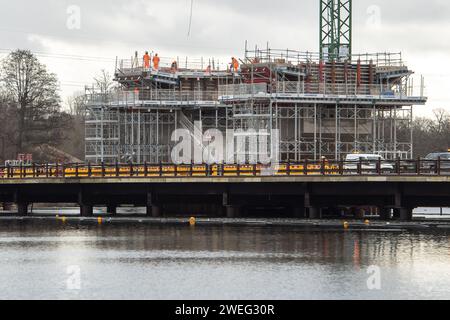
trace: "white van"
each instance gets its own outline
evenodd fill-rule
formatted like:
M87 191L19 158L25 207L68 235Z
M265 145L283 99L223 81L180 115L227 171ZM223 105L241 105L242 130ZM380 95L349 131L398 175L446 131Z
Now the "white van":
M381 159L381 163L380 167L381 171L385 173L389 173L394 171L394 167L392 163L388 163L382 156L374 154L348 154L345 160L344 169L347 171L353 171L357 172L359 163L361 166L361 171L370 171L371 173L375 173L378 163Z

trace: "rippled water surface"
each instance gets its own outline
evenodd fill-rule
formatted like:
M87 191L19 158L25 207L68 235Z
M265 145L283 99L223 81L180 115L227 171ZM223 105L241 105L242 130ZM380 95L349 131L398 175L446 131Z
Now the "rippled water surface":
M236 227L141 226L137 225L67 226L30 223L0 222L0 298L19 299L104 299L269 299L405 299L450 298L450 234L445 232L425 233L391 232L311 231L289 228Z

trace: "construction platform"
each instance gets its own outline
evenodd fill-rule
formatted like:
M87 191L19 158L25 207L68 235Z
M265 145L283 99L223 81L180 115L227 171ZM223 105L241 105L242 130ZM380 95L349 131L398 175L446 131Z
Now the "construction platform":
M266 130L271 136L277 130L280 134L279 161L294 162L306 159L317 160L324 156L329 159L340 159L347 154L355 152L383 155L386 159L410 159L414 158L412 135L413 106L426 104L423 77L414 83L413 71L405 64L400 53L388 53L353 55L345 60L322 60L320 55L291 50L261 49L250 50L246 49L238 70L232 70L225 64L219 64L212 59L182 62L178 59L176 68L170 67L171 58L163 61L158 69L144 67L137 61L130 59L118 59L115 72L117 87L108 92L102 92L95 88L87 88L86 143L86 161L97 163L133 162L138 163L170 163L173 146L172 133L177 129L186 129L190 132L217 129L223 132L230 130L245 132Z

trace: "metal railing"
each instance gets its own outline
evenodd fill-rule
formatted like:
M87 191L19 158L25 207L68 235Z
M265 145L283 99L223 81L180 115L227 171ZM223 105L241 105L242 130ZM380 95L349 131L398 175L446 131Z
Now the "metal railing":
M280 94L309 94L330 95L353 96L361 95L370 96L377 96L397 98L406 98L415 97L414 92L419 92L418 96L423 97L423 90L419 87L396 88L393 90L389 88L378 85L372 85L362 84L358 86L355 84L339 84L312 82L292 81L277 81L271 89L266 83L252 84L239 84L223 85L219 86L219 96L257 95L257 94L270 92Z
M305 62L318 62L321 60L319 52L305 52L287 49L271 49L273 48L261 49L258 48L254 50L246 50L246 54L245 57L247 61L253 62L257 61L259 63L272 63L272 62L298 65ZM385 52L383 53L376 53L354 54L351 57L351 62L355 63L359 62L366 65L371 64L378 66L405 66L405 62L403 61L401 53L393 53Z
M211 165L207 164L176 165L172 164L135 164L131 163L99 164L38 164L14 166L0 166L0 180L5 179L74 178L93 178L124 177L128 178L153 177L236 177L245 176L249 177L268 176L392 176L450 176L450 160L445 159L431 160L406 160L396 159L398 160L348 161L330 161L326 160L316 161L307 160L294 163L283 163L272 167L260 164L215 164Z
M218 92L218 96L225 96L246 95L255 95L261 93L267 93L268 91L268 84L264 83L260 83L256 84L235 84L223 85L219 85Z
M187 90L157 89L151 90L143 89L141 90L123 90L107 93L94 93L86 95L87 103L89 105L115 106L141 104L147 101L173 101L177 102L200 101L218 101L218 91Z
M380 87L380 85L369 85L363 84L358 86L355 84L341 84L319 83L317 82L311 83L288 81L281 81L276 84L276 93L313 94L325 94L340 95L351 96L360 95L383 96L393 96L397 97L406 96L406 93L402 92L396 92L390 89Z
M177 63L177 69L181 71L185 70L196 71L204 71L209 65L211 68L211 70L219 71L220 70L226 70L229 68L229 64L218 59L214 58L192 57L178 57L174 58L166 57L160 57L159 68L165 70L172 70L172 64L175 60ZM143 56L139 56L136 58L133 57L122 59L117 58L116 65L116 71L127 73L139 73L151 70L144 67ZM151 67L153 65L152 63L153 53L150 60Z

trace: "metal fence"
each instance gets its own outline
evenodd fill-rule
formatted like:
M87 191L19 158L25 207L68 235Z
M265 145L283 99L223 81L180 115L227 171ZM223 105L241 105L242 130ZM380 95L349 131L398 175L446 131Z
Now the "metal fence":
M311 161L307 160L295 163L284 163L273 166L269 166L261 164L199 164L184 165L164 164L121 164L123 163L93 165L89 163L85 164L38 164L14 166L0 166L0 179L54 178L90 178L113 177L201 177L278 176L308 176L312 175L319 176L450 176L450 160L439 159L435 160L404 160L398 159L391 161L384 160L366 161L362 160L356 161Z
M221 96L226 96L247 95L254 95L262 93L264 93L264 94L268 92L268 84L264 83L260 83L256 84L235 84L223 85L219 85L218 90L218 95Z
M156 89L152 90L144 89L139 90L123 90L111 92L106 94L104 93L97 93L87 94L86 97L88 105L92 106L96 105L107 106L118 106L139 105L148 102L168 101L175 102L213 101L211 102L218 102L218 95L217 91L184 90L162 89Z
M320 53L316 52L307 52L285 49L274 49L270 48L264 49L257 48L254 50L246 50L245 58L249 61L257 61L261 63L276 62L280 62L300 65L301 62L318 62L321 60ZM357 63L358 61L362 64L373 64L377 66L390 66L388 67L396 66L400 67L405 65L401 53L393 53L385 52L383 53L376 53L354 54L351 57L350 62Z
M215 58L191 57L176 57L174 58L161 56L159 66L162 69L170 70L173 62L176 62L178 70L203 71L209 66L213 70L227 70L229 67L229 63ZM133 57L121 59L117 58L116 61L116 71L127 73L142 73L151 70L151 68L145 68L142 55L137 57L138 58ZM152 61L153 55L151 55L150 63L153 65Z
M391 88L383 87L379 85L373 85L363 84L359 85L355 84L345 84L317 83L319 82L310 83L290 81L279 81L276 85L276 92L278 93L309 94L307 93L318 94L354 96L359 95L382 96L393 97L398 98L414 96L414 89L419 89L411 87L393 90Z
M396 98L423 97L423 92L422 87L416 87L410 86L393 90L389 88L378 85L372 85L362 84L358 86L357 84L337 84L313 82L291 81L277 81L271 89L266 83L254 84L241 84L219 85L219 96L222 96L255 95L268 92L282 94L311 94L334 95L349 96L353 97L358 95L373 96L379 96Z

